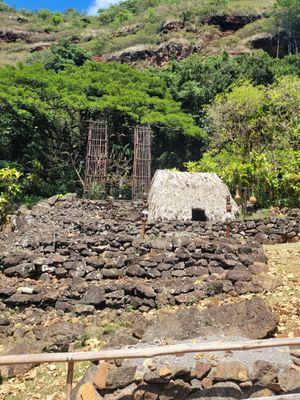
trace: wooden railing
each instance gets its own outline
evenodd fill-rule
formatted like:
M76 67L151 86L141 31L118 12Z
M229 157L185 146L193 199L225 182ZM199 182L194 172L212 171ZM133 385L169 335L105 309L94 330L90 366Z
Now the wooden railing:
M194 343L190 344L186 343L162 346L144 347L135 348L109 349L96 352L81 352L59 353L26 354L20 355L6 355L0 356L0 366L11 365L37 364L48 363L59 363L68 362L67 383L67 390L66 399L70 400L71 396L73 382L74 366L74 362L107 360L122 359L129 359L150 358L167 355L205 352L228 351L237 351L276 347L292 346L296 347L300 346L300 337L297 338L282 338L258 340L230 341L206 342ZM300 393L296 394L292 394L260 398L255 400L300 400Z

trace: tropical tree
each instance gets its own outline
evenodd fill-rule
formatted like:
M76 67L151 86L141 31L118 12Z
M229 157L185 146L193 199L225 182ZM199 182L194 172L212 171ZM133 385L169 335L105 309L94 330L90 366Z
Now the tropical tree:
M218 173L227 183L233 191L238 187L246 186L255 191L261 206L275 205L298 205L300 197L300 79L296 77L284 77L269 87L255 86L247 81L232 88L230 92L217 96L214 102L207 110L207 123L211 132L210 149L199 162L186 164L190 171L208 171Z
M278 42L279 40L279 36L282 35L286 36L288 46L288 50L289 54L296 53L297 55L299 51L300 35L300 4L298 0L276 0L273 10L273 24L275 27L276 32L278 36Z
M54 192L61 192L78 188L78 178L71 162L75 157L79 162L84 159L86 147L87 121L92 118L105 118L109 122L111 134L111 144L123 146L132 145L133 129L137 123L150 124L153 128L153 153L154 163L159 157L159 152L175 152L177 165L182 163L193 146L200 156L199 146L195 147L191 144L193 140L201 139L202 132L195 124L192 116L182 111L180 103L173 100L163 80L149 72L137 70L126 65L88 62L81 67L69 67L57 72L51 69L45 70L43 65L8 67L0 68L0 159L17 164L26 177L29 173L26 186L29 193L48 195ZM170 148L173 139L174 147ZM179 142L182 146L176 147Z
M300 75L300 56L294 56L286 57L281 60L272 58L266 53L261 50L252 54L245 54L235 57L231 57L226 53L216 56L207 57L201 54L196 54L181 62L175 62L168 68L160 70L160 74L166 82L175 100L180 101L187 112L192 113L198 124L205 128L205 123L202 119L205 111L205 107L214 100L215 96L227 90L231 85L240 80L248 80L255 85L267 85L273 83L278 76L290 74Z

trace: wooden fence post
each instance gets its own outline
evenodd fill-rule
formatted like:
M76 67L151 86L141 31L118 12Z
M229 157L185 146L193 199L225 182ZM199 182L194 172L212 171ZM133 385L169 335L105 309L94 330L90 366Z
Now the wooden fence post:
M70 361L68 362L67 375L67 385L66 400L71 400L72 387L73 383L74 369L74 361Z

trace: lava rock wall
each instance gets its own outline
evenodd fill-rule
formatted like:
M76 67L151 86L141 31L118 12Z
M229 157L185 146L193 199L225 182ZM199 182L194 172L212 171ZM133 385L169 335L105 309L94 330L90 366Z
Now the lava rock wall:
M37 306L44 309L48 307L78 314L87 314L106 307L137 309L144 311L170 304L192 304L204 298L224 293L235 295L275 290L280 283L267 272L266 257L261 246L255 238L259 235L264 235L270 240L284 241L288 238L298 238L298 222L292 218L252 221L235 221L232 225L233 239L223 239L225 227L223 223L207 224L192 222L156 223L147 226L145 239L140 239L141 225L139 207L129 202L111 203L76 199L72 194L60 199L56 196L36 205L32 210L22 209L14 221L10 232L3 233L0 244L0 307L23 307Z

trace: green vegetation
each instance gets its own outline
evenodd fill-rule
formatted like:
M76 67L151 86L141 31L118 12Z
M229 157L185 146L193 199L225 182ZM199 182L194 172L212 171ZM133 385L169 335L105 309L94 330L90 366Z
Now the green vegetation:
M239 52L250 52L252 38L263 35L284 35L289 43L289 51L292 55L297 52L297 38L299 41L299 0L269 0L262 2L254 0L187 0L125 0L104 10L99 10L98 16L88 16L71 9L63 13L55 13L42 9L37 12L25 10L15 10L0 2L0 25L6 31L15 32L16 37L0 43L2 56L0 63L4 64L31 61L33 53L65 38L75 38L79 46L92 55L99 56L103 54L124 50L126 48L139 45L158 45L172 39L184 39L192 45L197 45L205 49L206 54L216 54L225 49L230 55ZM219 16L243 17L250 17L247 25L235 31L228 27L228 34L224 35L219 25L208 25L205 21L214 15ZM163 30L164 24L170 21L177 21L182 23L181 28L168 31ZM252 21L252 17L260 18Z
M126 21L145 21L151 13L156 21L164 22L166 19L177 18L186 21L198 23L200 18L206 15L210 15L217 14L248 15L262 12L263 8L258 1L236 0L203 0L200 2L196 0L187 0L183 2L179 0L126 0L117 5L112 6L107 10L100 10L99 15L100 20L103 24L108 25L120 26ZM265 10L270 10L274 2L273 0L264 1L264 6Z
M225 91L235 82L241 79L247 79L256 85L260 84L267 85L273 83L277 77L285 75L296 75L300 76L300 56L288 56L283 59L273 59L263 51L260 51L249 55L239 55L233 58L226 53L213 57L208 57L201 54L196 54L181 62L175 62L168 68L160 71L161 76L163 76L169 86L174 99L181 102L185 110L193 114L199 123L207 124L202 119L205 108L215 97L216 95Z
M273 16L275 24L279 31L286 33L290 41L296 40L299 36L300 30L300 15L299 8L300 8L298 0L276 0L274 7Z
M287 206L299 204L300 198L300 153L299 149L300 135L300 79L296 77L286 77L280 79L270 87L256 86L247 81L233 87L227 93L217 96L214 102L207 109L207 121L212 134L210 138L210 149L199 162L186 164L190 171L206 171L218 173L233 191L244 186L251 188L257 197L260 206L281 205Z
M206 0L200 3L195 0L127 0L99 13L96 17L85 16L71 9L62 14L42 10L35 12L13 10L1 3L0 23L12 20L12 30L22 28L25 38L1 45L1 53L5 57L8 47L22 55L28 51L29 42L35 37L50 46L45 50L30 55L25 64L0 67L0 168L7 168L21 174L15 184L23 187L18 200L31 204L39 198L69 191L81 192L86 144L87 121L92 118L105 118L109 121L111 157L119 167L110 167L109 176L114 185L119 186L116 177L125 177L126 195L130 192L128 183L131 172L133 128L139 123L151 125L153 136L153 168L182 168L185 163L191 171L216 171L228 183L232 190L245 184L255 191L260 206L267 207L272 204L296 205L299 200L299 96L300 54L288 55L281 59L272 58L262 50L233 56L221 49L225 39L235 48L246 43L247 35L255 35L262 31L289 37L291 53L296 49L299 32L299 3L294 0L269 0L263 7L256 1L237 0ZM184 38L195 44L207 34L212 35L204 54L199 52L183 61L174 61L162 69L149 68L139 69L115 63L98 63L90 60L92 55L140 43L158 44L171 38ZM230 32L224 36L218 27L204 24L203 17L228 15L237 16L257 15L265 13L260 19L235 32ZM161 27L168 20L180 20L188 29L164 32ZM206 54L217 49L217 55ZM268 13L272 18L263 18ZM15 61L20 57L14 53Z
M54 193L61 193L80 189L76 172L81 168L86 149L86 122L91 118L104 117L110 120L111 142L124 148L133 138L132 129L136 123L152 124L154 128L154 162L162 164L159 159L165 152L169 152L170 142L181 144L177 148L174 143L172 150L173 158L179 162L188 159L192 141L197 139L202 133L201 129L195 125L192 117L181 110L180 103L173 100L163 80L147 71L143 72L125 65L87 62L83 67L68 67L58 72L54 70L45 70L42 65L11 67L0 68L0 157L23 172L25 177L24 188L27 194L47 196Z
M4 3L5 2L1 0L0 3L0 12L6 12L13 11L13 9Z
M76 37L79 45L94 56L124 49L131 46L150 44L157 45L172 38L185 38L192 44L206 42L206 34L212 27L202 24L203 17L215 14L242 15L257 15L271 12L274 0L265 1L263 5L259 0L204 0L200 2L196 0L128 0L112 6L108 9L100 11L98 16L88 16L80 13L73 9L69 9L64 13L54 13L43 9L37 12L25 10L15 10L0 2L0 25L2 29L16 33L16 39L0 42L1 52L0 64L9 64L27 60L32 58L32 52L38 51L39 47L48 46L65 38ZM178 32L163 32L162 27L168 20L179 20L188 25L188 29L183 29ZM209 40L205 46L208 52L212 52L223 47L223 41L220 30L216 27L214 31L216 42ZM260 33L268 30L267 18L262 18L263 23L259 29ZM237 39L244 49L249 48L238 36ZM229 45L228 51L235 50L236 46ZM217 43L220 38L221 43Z
M36 53L35 55L28 59L28 63L31 64L38 62L43 64L45 69L52 69L56 71L62 70L69 66L82 66L90 57L89 53L76 44L76 38L65 38L67 39L62 39L57 43L52 44L49 50L42 52Z
M251 39L259 35L273 35L282 34L289 42L289 53L297 53L297 38L299 41L299 0L269 0L262 2L255 0L188 0L125 0L104 10L99 10L98 16L88 16L69 8L65 13L53 13L43 9L37 12L25 10L15 10L0 2L0 25L5 30L16 32L17 36L7 43L1 43L1 64L14 63L18 61L26 61L41 44L47 46L66 38L75 37L82 48L94 55L100 55L125 49L132 46L149 44L158 45L171 39L185 39L192 44L196 44L205 49L207 54L213 54L225 50L232 54L236 54L237 50L241 52L248 52L251 47ZM228 35L223 35L218 25L211 26L205 23L205 17L217 16L250 17L248 24L234 32L228 26ZM183 24L179 30L163 31L163 25L169 21L179 21ZM257 21L250 21L253 16L260 17ZM18 57L12 55L18 48ZM21 31L20 38L17 34Z
M6 218L9 211L15 198L19 193L21 189L19 182L21 175L15 168L0 168L0 226L6 222Z

